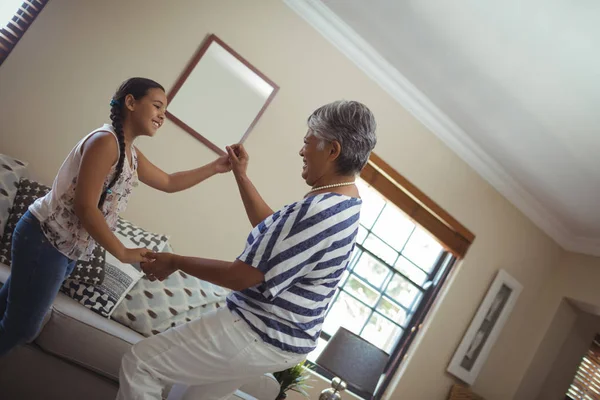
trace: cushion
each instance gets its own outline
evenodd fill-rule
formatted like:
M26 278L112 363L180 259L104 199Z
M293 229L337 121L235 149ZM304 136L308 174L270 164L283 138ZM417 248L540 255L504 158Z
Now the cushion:
M12 234L17 224L22 216L28 209L28 208L36 199L45 195L50 191L49 187L32 180L22 179L19 184L18 188L10 213L7 223L4 229L4 233L0 239L0 263L11 266L11 256Z
M18 189L3 236L0 239L0 262L10 266L11 262L11 256L12 234L17 224L21 217L35 200L46 195L50 191L50 187L28 179L22 179L19 184ZM104 263L105 251L102 247L96 246L92 255L91 261L78 261L71 276L76 281L80 281L92 284L97 284L102 283L104 276Z
M27 164L23 162L3 154L0 154L0 236L2 236L10 214L10 209L16 196L19 182L26 172Z
M163 281L151 281L145 276L137 282L112 314L112 318L124 325L147 337L159 333L197 318L204 313L225 306L225 298L229 292L228 290L204 281L200 280L181 271L176 271ZM171 252L170 245L162 251Z
M90 311L77 302L63 294L59 293L53 304L51 316L35 342L39 346L46 351L84 366L112 379L117 380L122 357L127 352L131 345L144 338L130 329Z
M127 264L122 263L109 253L104 251L104 280L100 284L88 283L78 280L71 276L62 285L61 292L77 301L81 304L104 317L110 318L116 308L130 290L142 277L143 273L140 269L139 265ZM144 247L154 251L161 251L168 242L168 237L148 232L123 219L119 218L115 231L115 235L127 248Z
M103 283L105 278L105 270L106 250L96 243L89 261L85 261L79 260L76 264L69 278L76 282L81 282L86 284L97 285Z

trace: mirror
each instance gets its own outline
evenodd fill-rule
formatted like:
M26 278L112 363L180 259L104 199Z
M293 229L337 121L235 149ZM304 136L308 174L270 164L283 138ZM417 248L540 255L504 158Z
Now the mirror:
M211 34L201 46L168 95L169 103L167 117L180 127L219 154L225 154L225 146L244 141L279 89L280 88L216 36Z

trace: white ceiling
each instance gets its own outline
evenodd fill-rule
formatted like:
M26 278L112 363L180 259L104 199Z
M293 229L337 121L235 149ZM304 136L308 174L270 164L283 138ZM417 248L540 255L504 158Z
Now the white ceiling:
M460 0L286 0L287 4L302 16L374 79L546 232L567 249L600 256L600 113L596 110L600 100L600 2L589 0L516 0L504 1Z

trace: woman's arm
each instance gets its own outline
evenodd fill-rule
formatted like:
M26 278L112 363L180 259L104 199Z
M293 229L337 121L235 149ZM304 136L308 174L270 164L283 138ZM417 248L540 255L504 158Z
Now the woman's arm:
M146 249L127 249L117 238L109 228L103 215L98 206L100 196L104 187L104 182L112 167L118 159L118 149L117 144L112 134L107 132L103 132L94 135L85 142L77 182L74 200L74 212L88 233L104 248L122 262L127 263L133 263L145 260L144 255L149 251Z
M215 160L199 168L191 170L168 174L153 164L136 148L138 156L138 175L141 182L155 189L168 193L172 193L182 191L194 186L218 173L229 172L231 168L228 156L222 156Z
M247 167L249 160L248 154L241 143L236 145L228 146L227 150L234 174L247 215L253 227L257 225L262 221L274 212L263 199L260 195L255 187L246 174Z
M162 281L172 273L178 269L197 278L208 282L237 291L258 285L264 281L264 274L255 268L238 260L230 262L194 257L186 257L168 253L149 253L147 257L153 261L142 263L141 267L151 280L158 279Z

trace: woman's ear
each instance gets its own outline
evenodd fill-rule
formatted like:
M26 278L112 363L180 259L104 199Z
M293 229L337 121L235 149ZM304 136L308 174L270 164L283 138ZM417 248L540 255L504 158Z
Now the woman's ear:
M125 104L126 108L130 111L134 111L135 105L135 99L132 94L127 94L125 98Z
M341 153L342 147L341 149L341 145L338 141L334 141L330 143L330 147L329 152L330 152L329 159L333 161L339 157Z

